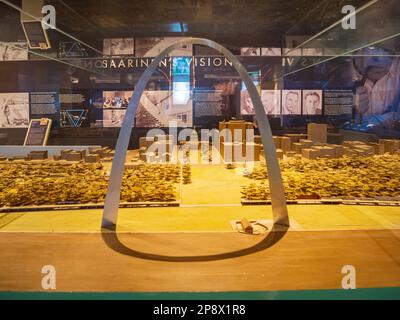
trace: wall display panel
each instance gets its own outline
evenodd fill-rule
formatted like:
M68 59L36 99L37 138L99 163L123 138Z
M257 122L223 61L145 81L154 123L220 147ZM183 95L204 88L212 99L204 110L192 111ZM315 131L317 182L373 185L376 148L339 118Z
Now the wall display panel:
M295 49L293 48L296 48L311 37L311 34L310 36L304 35L286 35L285 38L285 43L284 54L290 56L301 56L302 54L302 50L301 48Z
M194 91L194 105L195 111L194 113L196 118L207 116L236 116L236 94L239 90L240 81L236 79L229 79L223 80L217 79L213 79L211 87L201 88L196 88Z
M262 90L261 98L267 115L279 115L281 112L281 91L279 90Z
M28 60L28 44L25 42L0 42L0 61L19 61Z
M240 108L241 114L246 115L250 115L254 114L254 107L247 89L243 81L242 80L242 85L240 95ZM261 72L259 71L250 71L249 75L260 94L261 96L261 81L260 83L261 76Z
M241 56L260 56L261 54L261 48L253 47L244 47L242 48L241 49Z
M121 127L126 110L127 109L104 109L103 112L103 127Z
M59 46L59 50L58 54L59 58L74 58L87 57L88 53L85 47L80 43L75 41L71 42L60 41Z
M43 146L47 145L47 143L51 127L52 127L52 120L47 118L42 118L40 119L32 119L25 137L24 146Z
M29 93L0 93L0 128L27 128L29 125L30 116L29 115Z
M95 122L96 118L95 112L91 109L95 109L91 104L92 99L90 90L76 90L65 91L64 89L60 95L60 127L88 127L90 124L90 122Z
M303 48L302 51L302 55L305 56L320 56L324 54L324 49L322 48Z
M68 109L66 110L61 110L60 115L60 122L62 127L72 127L74 128L79 127L83 127L87 123L89 114L89 110L85 109Z
M261 48L261 55L264 56L281 56L282 54L281 48L277 48L271 47L273 48Z
M108 55L114 56L125 55L129 55L133 56L134 54L134 38L114 38L112 39L104 39L103 42L103 54Z
M261 98L265 111L267 115L279 115L281 112L281 94L280 90L261 90ZM247 90L241 90L241 115L255 115L255 110L252 103Z
M150 37L148 38L136 38L135 41L136 45L135 50L135 56L140 57L155 57L161 53L165 49L174 43L178 41L184 39L180 37ZM193 52L192 45L186 45L186 44L171 52L170 56L192 56Z
M176 57L172 58L172 73L173 77L186 76L190 76L191 70L191 64L193 59L190 57Z
M135 127L142 127L150 128L155 127L168 127L170 121L176 121L179 128L180 127L185 127L192 126L192 100L190 99L183 104L173 104L173 98L171 92L166 90L162 90L158 91L145 91L142 96L136 113ZM103 127L119 127L121 126L126 109L118 108L111 108L107 107L103 109Z
M116 109L126 109L130 101L132 94L133 90L131 91L103 91L103 108Z
M323 95L323 101L324 115L328 116L343 115L351 115L353 106L353 91L349 90L324 90Z
M284 55L287 56L302 56L302 49L300 48L296 49L292 48L284 48L283 51Z
M58 92L30 92L30 110L31 118L36 119L47 118L52 120L52 127L55 128L59 127L60 121L60 107L59 96Z
M241 114L244 115L253 115L255 114L255 110L249 94L248 91L249 90L241 90L240 95L240 102Z
M223 91L221 90L204 90L196 89L194 92L194 104L195 112L194 110L195 117L214 116L221 116L229 111L227 102L224 98Z
M210 47L201 45L195 45L197 44L193 45L193 55L198 56L220 56L222 57L220 52ZM229 50L235 55L240 55L240 51L241 52L240 48L234 47L228 47Z
M301 115L301 111L302 99L301 90L282 90L282 114L285 115Z
M303 90L303 114L306 115L322 115L322 90Z

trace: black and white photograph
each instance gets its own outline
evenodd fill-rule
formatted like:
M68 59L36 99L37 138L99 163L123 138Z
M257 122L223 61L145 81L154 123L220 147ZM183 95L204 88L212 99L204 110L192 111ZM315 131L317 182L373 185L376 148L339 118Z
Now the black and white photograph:
M280 90L261 90L261 98L264 108L266 115L280 115L280 107L281 103L280 94ZM248 90L241 90L241 115L254 115L255 111L253 103L249 95Z
M302 51L302 55L305 56L322 56L324 53L324 49L322 48L303 48Z
M115 38L111 39L104 39L103 42L103 54L106 55L115 56L124 55L133 56L134 54L134 38Z
M0 93L0 128L27 128L29 125L29 93Z
M262 90L262 92L261 97L264 108L267 115L279 115L281 111L281 91L279 90Z
M244 115L254 115L255 113L254 107L252 101L248 92L248 90L242 90L240 93L240 106L241 114Z
M301 115L301 90L282 90L282 114L285 115Z
M281 48L277 48L273 47L271 48L261 48L261 56L281 56L282 54Z
M28 60L28 46L26 42L0 42L0 61L19 61Z
M103 127L121 127L125 115L126 109L104 109L103 112Z
M161 53L165 49L174 43L178 41L184 39L180 37L159 37L141 38L139 37L134 40L136 40L135 57L155 57ZM185 44L178 48L172 51L168 56L192 56L193 52L193 46Z
M242 48L241 49L241 56L260 56L261 54L261 48L253 47L244 47Z
M303 90L303 114L308 115L321 115L322 113L322 90Z
M133 89L132 91L103 91L103 108L108 109L126 109L133 93Z

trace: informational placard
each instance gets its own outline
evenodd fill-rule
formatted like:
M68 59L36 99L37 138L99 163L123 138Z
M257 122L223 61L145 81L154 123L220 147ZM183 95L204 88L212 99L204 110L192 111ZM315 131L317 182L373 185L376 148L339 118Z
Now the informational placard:
M22 27L28 41L29 48L32 49L47 49L51 48L51 47L47 34L46 30L43 28L42 23L41 21L22 21Z
M30 109L31 117L36 119L41 118L48 118L52 120L53 127L58 127L60 119L60 109L59 94L56 92L30 92Z
M350 90L324 90L324 103L325 115L337 115L350 114L352 113L353 99L353 92Z
M47 145L47 142L50 131L52 120L47 118L44 118L40 119L31 119L29 127L25 138L24 145L25 146L43 146Z

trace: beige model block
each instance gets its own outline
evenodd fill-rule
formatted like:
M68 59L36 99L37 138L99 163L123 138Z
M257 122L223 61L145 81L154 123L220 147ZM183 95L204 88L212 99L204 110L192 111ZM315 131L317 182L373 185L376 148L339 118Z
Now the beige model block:
M285 151L285 156L289 158L291 158L295 156L296 156L297 153L294 151L287 151L286 153Z
M395 151L396 151L400 150L400 140L394 140L394 145Z
M290 138L285 136L281 136L280 139L280 150L281 148L284 152L291 151L291 140Z
M385 146L384 144L376 143L372 143L368 144L371 145L374 149L374 154L377 155L383 155L385 152Z
M292 146L292 150L296 152L297 154L301 154L303 148L305 148L305 146L301 143L293 143Z
M147 159L147 154L145 153L140 153L139 158L141 161L146 161Z
M344 154L344 146L340 145L331 145L334 150L334 156L335 158L339 158L343 156Z
M398 140L386 139L380 139L379 142L379 144L383 144L384 146L385 153L389 153L392 154L396 151L399 150L399 142Z
M354 148L354 149L357 154L363 156L374 155L375 151L373 146L369 146L367 145L361 146L361 145Z
M275 148L279 149L281 148L280 141L280 137L278 136L273 136L273 140L275 145Z
M327 143L327 124L326 124L309 123L307 127L307 134L308 140L315 142L323 143Z
M297 143L301 140L299 139L307 139L307 134L285 134L286 137L289 137L292 143Z
M45 151L32 151L29 153L27 158L30 160L44 160L48 158L48 154L47 150Z
M261 136L259 135L254 135L254 143L261 144L262 144Z
M78 161L82 160L82 154L79 152L71 151L73 152L68 153L66 156L66 160L69 161Z
M62 150L61 153L61 159L63 160L67 160L67 155L73 151L69 149L65 149L67 150Z
M173 136L171 135L167 135L161 134L163 135L157 135L154 137L154 141L171 141L173 140Z
M243 134L243 142L247 141L252 142L251 140L253 139L253 141L255 140L254 129L252 128L246 128L246 130ZM261 140L261 136L259 139ZM259 143L261 143L260 141Z
M246 159L246 161L260 161L261 145L257 143L247 143L242 145L245 146L245 149L243 153L245 155Z
M320 155L320 151L315 149L307 148L303 149L302 150L302 155L304 158L311 159L315 159L319 157Z
M240 162L245 161L245 158L243 154L243 143L241 142L233 142L235 143L229 142L225 142L227 143L223 143L223 147L220 151L223 158L225 162Z
M220 122L219 123L219 130L220 132L225 129L226 129L227 125L228 124L224 121Z
M156 150L158 151L156 152L161 154L166 152L171 153L172 151L172 141L168 140L161 140L154 142L152 146L153 147L152 150ZM196 142L196 146L198 146L198 142Z
M145 148L147 149L154 141L154 137L140 137L139 140L139 146L140 150L141 148Z
M313 146L309 149L312 149L318 151L319 155L318 156L322 158L323 157L325 157L324 148L324 146L314 146L316 145Z
M246 129L246 123L243 121L229 121L227 124L227 128L231 131L232 139L235 142L241 142L246 139L246 133L245 135ZM236 132L236 136L235 134Z
M299 142L300 143L303 145L303 148L308 148L312 147L314 143L313 142L313 141L306 139L300 139Z
M98 154L89 154L85 155L84 159L86 163L96 163L100 161L100 155Z
M335 149L331 147L325 146L321 146L323 147L319 147L320 152L320 156L326 158L335 158Z
M278 159L283 159L284 154L283 150L280 149L276 149L276 154Z

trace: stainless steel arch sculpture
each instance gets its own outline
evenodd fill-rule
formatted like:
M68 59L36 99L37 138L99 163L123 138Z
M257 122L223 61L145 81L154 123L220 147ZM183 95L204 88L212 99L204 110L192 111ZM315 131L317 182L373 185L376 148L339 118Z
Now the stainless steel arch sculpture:
M273 221L275 225L289 226L289 221L285 197L280 168L276 155L276 151L269 123L259 94L257 90L243 65L229 50L215 42L207 39L197 38L186 38L175 43L164 50L156 57L141 76L134 91L126 112L118 138L107 191L103 213L102 224L102 228L115 228L117 220L120 198L120 194L125 161L126 153L137 108L142 94L151 76L163 58L175 49L180 47L185 44L196 44L208 46L220 52L230 60L244 82L255 109L255 113L259 128L267 166L271 198Z

